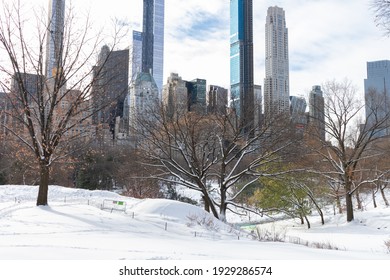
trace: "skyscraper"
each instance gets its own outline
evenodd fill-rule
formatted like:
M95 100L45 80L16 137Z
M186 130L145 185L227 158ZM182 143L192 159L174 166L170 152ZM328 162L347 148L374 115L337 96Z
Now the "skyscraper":
M312 91L310 92L309 101L309 121L312 127L317 131L317 135L319 136L322 141L325 141L325 113L323 91L321 90L321 86L317 85L316 85L312 87Z
M143 34L142 57L142 73L148 73L153 74L153 65L154 33L154 4L155 0L143 0Z
M105 124L109 125L110 131L114 137L115 133L115 125L116 117L123 117L123 112L124 100L128 91L129 78L129 50L125 50L111 51L108 46L103 46L101 50L97 64L94 68L93 78L95 81L91 90L91 96L96 112L93 117L93 124Z
M186 82L186 86L188 91L188 111L195 111L200 114L204 114L207 112L206 95L206 80L202 79L194 79L194 80Z
M209 88L207 98L207 103L208 107L207 111L208 113L219 114L226 114L228 103L228 90L222 87L214 85L210 85Z
M306 127L307 123L307 118L306 111L307 103L304 97L292 96L290 96L290 109L291 119L296 128L297 129L302 130Z
M154 9L154 38L153 61L153 76L160 93L161 93L163 85L164 49L164 28L165 8L164 10L165 4L165 0L155 0Z
M166 108L168 118L172 119L176 113L180 115L188 111L188 90L186 86L186 82L176 73L171 73L167 80L167 84L163 86L162 97L162 102Z
M65 6L65 0L50 0L49 5L49 33L47 38L46 57L46 78L49 79L55 76L57 72L62 70L62 62L63 42L64 28Z
M266 75L264 83L264 107L265 121L270 122L275 115L289 112L289 66L288 43L288 30L286 26L285 12L282 8L276 7L269 7L267 13L265 29L266 55L265 65L266 71Z
M262 86L260 85L254 85L254 125L256 129L259 129L262 125L263 121L262 102L263 104L262 91Z
M129 134L131 139L136 142L141 139L141 138L138 132L139 124L140 121L151 121L154 115L148 113L155 107L157 102L159 98L159 94L157 86L155 83L154 79L150 73L138 73L137 76L130 85L129 94L128 93L125 100L124 111L124 118L127 123L128 121Z
M136 31L134 29L132 38L132 42L129 54L130 61L129 66L129 82L133 81L136 77L138 73L142 72L142 32Z
M373 126L382 121L389 116L390 112L390 108L389 104L390 100L390 60L380 60L382 61L367 62L367 79L364 80L365 89L366 111L366 120L368 128ZM383 125L383 129L377 128L376 137L390 135L390 130L389 128L390 124L387 120Z
M244 131L248 131L253 127L254 115L254 93L253 46L253 4L252 0L230 0L230 74L231 100L232 106L236 111L240 117L240 124Z
M142 44L142 66L141 71L144 73L152 73L160 92L162 90L163 80L163 72L164 38L164 0L143 0L143 21Z

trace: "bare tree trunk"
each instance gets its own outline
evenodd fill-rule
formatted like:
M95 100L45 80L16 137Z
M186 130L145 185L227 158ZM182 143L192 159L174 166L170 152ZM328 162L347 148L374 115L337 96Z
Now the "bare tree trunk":
M299 216L302 226L304 224L304 220L302 214L299 214Z
M360 211L361 210L363 209L362 204L361 198L360 197L360 193L358 189L357 188L356 193L357 207Z
M312 228L311 227L311 225L309 221L307 216L305 214L304 217L306 221L308 229Z
M346 185L346 193L345 197L346 201L347 222L350 222L354 220L353 204L352 200L351 187L349 182L347 182Z
M323 225L325 224L324 215L322 209L318 206L316 204L316 207L317 211L320 216L321 220L321 224Z
M210 206L209 201L204 197L206 196L202 195L202 199L204 202L204 209L205 211L210 213Z
M343 212L341 204L340 197L337 193L336 196L336 203L338 210L339 214L342 214Z
M40 180L38 196L36 205L39 206L44 206L48 205L48 189L50 172L50 168L46 162L40 162Z
M207 193L203 193L203 198L205 202L205 205L208 205L210 211L209 212L213 214L214 217L218 219L220 218L216 208L210 197L209 197Z
M384 187L383 189L381 185L380 188L381 194L386 206L388 206L386 207L390 206L389 201L388 201L384 191Z
M375 208L377 208L376 197L376 190L375 192L374 188L372 188L372 196L374 207Z
M309 197L313 203L317 211L321 218L321 222L323 226L325 224L323 211L322 210L320 206L317 202L315 198L314 199L314 195L311 192L307 192L307 193ZM335 210L334 211L335 213Z
M227 208L226 199L226 192L223 187L222 189L221 187L221 199L220 212L219 219L223 221L224 223L226 220L226 212Z

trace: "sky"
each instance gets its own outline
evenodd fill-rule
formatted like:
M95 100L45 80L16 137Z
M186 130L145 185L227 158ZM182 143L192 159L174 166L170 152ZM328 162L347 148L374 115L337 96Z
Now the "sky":
M374 21L374 13L370 6L370 0L253 0L254 32L255 83L263 85L265 74L265 19L268 6L280 6L286 11L286 19L289 37L290 77L290 95L307 96L313 85L320 85L328 81L350 79L362 95L366 73L366 61L372 61L390 59L388 52L390 45L390 39L384 35L384 31L377 27ZM208 84L212 84L229 87L229 20L229 0L165 0L165 48L164 81L173 71L186 80L198 78L206 79ZM90 10L93 19L99 22L115 17L128 22L132 29L142 30L142 0L73 0L69 2L79 11ZM47 7L48 0L34 1L34 5L42 4Z

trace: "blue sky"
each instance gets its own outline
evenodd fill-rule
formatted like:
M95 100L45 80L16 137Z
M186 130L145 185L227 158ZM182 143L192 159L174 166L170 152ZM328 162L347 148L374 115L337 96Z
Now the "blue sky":
M307 95L313 85L335 79L340 80L348 77L362 93L367 61L390 59L390 38L383 37L384 32L375 26L373 12L370 8L370 0L253 0L254 8L254 46L255 68L255 83L262 85L265 73L264 64L264 27L267 8L275 5L284 8L289 31L290 95ZM229 0L165 0L166 11L165 42L165 56L164 79L172 72L176 72L185 79L204 78L209 83L229 87ZM81 10L90 7L92 17L98 22L114 16L130 22L134 28L140 30L142 13L142 0L111 0L108 5L106 0L72 0L73 5ZM47 6L48 0L39 0L34 2Z

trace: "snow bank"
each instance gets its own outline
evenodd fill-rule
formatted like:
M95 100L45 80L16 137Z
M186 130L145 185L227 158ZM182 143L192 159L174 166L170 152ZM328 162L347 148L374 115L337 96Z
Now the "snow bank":
M323 227L314 224L311 231L295 225L288 232L303 238L317 240L325 236L333 243L347 244L345 251L316 249L288 243L258 242L237 233L228 226L219 222L201 208L180 202L160 199L148 199L142 200L121 196L115 193L104 191L92 191L51 186L49 190L49 207L35 207L37 186L0 186L0 259L36 259L40 260L51 259L88 259L92 260L103 259L107 260L126 259L172 259L183 260L268 259L390 259L383 246L384 239L389 239L387 227L389 212L385 209L368 212L373 214L359 213L357 222L346 225L329 224ZM98 206L106 199L126 201L127 212L105 211ZM191 224L189 217L205 218L206 225L197 221ZM357 246L357 241L348 244L347 240L357 240L366 247ZM380 233L372 237L364 229Z

